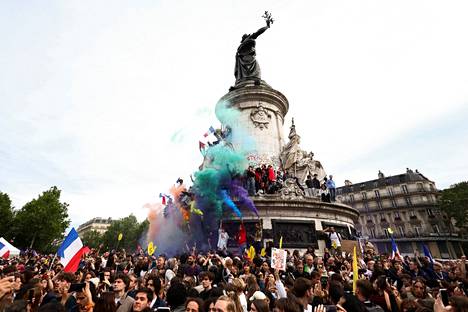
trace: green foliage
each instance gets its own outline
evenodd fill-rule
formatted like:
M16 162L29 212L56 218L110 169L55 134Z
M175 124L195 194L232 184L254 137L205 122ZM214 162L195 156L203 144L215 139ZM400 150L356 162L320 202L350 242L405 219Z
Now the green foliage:
M10 198L9 198L8 194L0 192L0 237L4 236L7 240L11 239L11 227L13 223L14 215L13 207L12 207Z
M23 206L16 214L12 229L16 246L20 248L24 248L31 247L39 251L49 251L52 243L58 239L62 238L65 230L68 226L70 222L68 218L68 204L60 201L61 191L55 186L44 192L36 199L34 199Z
M94 231L89 231L84 234L81 238L84 245L90 247L88 248L93 248L97 249L99 246L99 245L103 243L103 234L101 234L97 231L93 230Z
M132 214L127 217L122 218L118 220L114 220L104 234L102 239L105 249L114 249L118 247L119 249L123 248L127 251L132 251L136 249L138 244L139 240L147 230L149 224L147 220L141 223L138 222L135 216ZM123 234L123 239L119 242L118 241L119 232Z
M447 215L455 220L456 226L464 231L468 230L468 182L461 182L453 185L449 188L442 191L442 194L439 199L439 203L441 208Z

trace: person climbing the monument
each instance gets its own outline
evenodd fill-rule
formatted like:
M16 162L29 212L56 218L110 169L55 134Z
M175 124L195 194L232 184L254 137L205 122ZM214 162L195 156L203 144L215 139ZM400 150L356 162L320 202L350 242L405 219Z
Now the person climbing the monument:
M236 238L237 238L238 245L239 249L239 254L242 255L243 255L247 245L247 235L245 227L242 220L241 219L241 224L240 224L238 233Z
M249 166L247 170L246 171L246 188L250 197L256 195L256 190L255 183L256 185L255 177L256 175L254 170L252 166Z
M252 34L243 34L241 42L237 50L235 58L236 58L234 74L236 78L236 82L235 85L237 86L240 82L248 80L254 80L256 85L259 85L261 80L261 74L260 67L256 59L256 48L255 50L256 43L256 39L268 29L273 22L273 20L267 11L264 16L266 22L266 26L259 29Z
M227 249L227 243L229 238L229 234L224 229L222 221L220 221L220 227L218 231L218 242L217 247L219 251L226 251Z
M257 254L260 254L262 247L262 241L263 231L262 226L260 222L259 222L255 224L254 243L254 247Z
M330 241L331 247L331 253L333 256L337 254L340 255L342 254L341 247L342 238L340 233L336 232L334 227L329 227L322 231L326 233L327 233Z

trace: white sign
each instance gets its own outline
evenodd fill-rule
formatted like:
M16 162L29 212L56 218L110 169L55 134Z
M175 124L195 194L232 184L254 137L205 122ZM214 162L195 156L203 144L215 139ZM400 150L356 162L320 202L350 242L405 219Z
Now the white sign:
M279 270L286 271L286 268L287 254L286 250L274 248L272 248L271 263L271 268Z

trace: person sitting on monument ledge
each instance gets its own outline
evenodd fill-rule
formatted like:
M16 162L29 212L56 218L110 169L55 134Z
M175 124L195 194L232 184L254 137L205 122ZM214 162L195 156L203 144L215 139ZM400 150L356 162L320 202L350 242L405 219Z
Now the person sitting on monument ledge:
M319 192L320 197L322 202L326 202L330 203L331 201L330 193L327 187L327 177L324 177L324 181L323 184L321 184Z

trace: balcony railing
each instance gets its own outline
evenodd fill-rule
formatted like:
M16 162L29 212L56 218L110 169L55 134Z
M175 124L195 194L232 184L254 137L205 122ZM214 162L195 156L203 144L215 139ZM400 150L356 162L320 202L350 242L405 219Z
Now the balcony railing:
M422 233L418 234L416 233L408 232L403 235L399 233L394 233L393 236L395 238L421 238L442 237L457 237L455 238L462 237L457 233L450 233L446 232L436 233L432 232L428 233ZM370 238L379 239L390 239L389 235L382 234Z
M396 196L401 195L421 194L426 193L436 194L440 192L435 189L431 189L426 187L420 188L415 188L417 189L412 188L408 189L408 192L403 191L401 188L394 188L391 194L389 193L387 188L382 187L378 187L371 189L362 189L354 184L353 190L348 192L342 192L342 188L338 190L337 195L343 196L345 195L352 194L356 195L365 192L369 195L372 191L375 195L374 190L379 190L380 194L380 197Z

